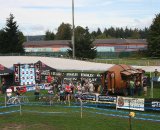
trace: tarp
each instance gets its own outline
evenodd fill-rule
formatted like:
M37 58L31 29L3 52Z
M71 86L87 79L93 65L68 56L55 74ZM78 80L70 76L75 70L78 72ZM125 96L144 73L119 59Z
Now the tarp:
M5 75L9 75L13 73L14 72L1 64L0 65L0 76Z

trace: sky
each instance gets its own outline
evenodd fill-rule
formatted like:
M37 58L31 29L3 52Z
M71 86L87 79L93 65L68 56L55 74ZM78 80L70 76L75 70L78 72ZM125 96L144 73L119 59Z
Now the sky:
M156 16L156 14L160 13L160 0L74 0L74 16L75 26L88 27L90 31L96 31L98 26L103 32L104 28L115 27L119 27L126 28L124 27L133 28L137 28L142 29L150 26L153 20ZM22 31L24 35L44 35L47 30L51 31L56 33L58 28L62 22L72 24L72 0L0 0L0 29L4 28L6 25L6 20L12 12L14 16L20 31Z

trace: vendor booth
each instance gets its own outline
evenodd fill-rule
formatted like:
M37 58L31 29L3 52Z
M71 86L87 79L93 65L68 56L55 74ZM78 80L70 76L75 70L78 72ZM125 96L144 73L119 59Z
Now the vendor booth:
M40 71L41 82L43 83L47 81L47 77L50 76L55 77L55 73L57 70L56 69L51 67L40 61L39 61L35 63L35 67L38 68L39 72Z
M0 85L3 81L6 85L9 85L13 83L13 71L10 69L6 67L1 64L0 65Z
M49 66L45 64L40 61L39 61L35 63L23 64L14 64L14 79L15 85L32 85L37 83L41 83L45 82L45 81L47 77L52 71L56 71L56 69L52 68Z
M132 79L135 82L139 81L142 86L142 76L144 75L142 75L144 71L140 69L136 69L131 66L123 64L118 64L120 65L115 65L108 69L103 76L103 84L105 88L108 92L113 94L114 93L128 95L129 84Z

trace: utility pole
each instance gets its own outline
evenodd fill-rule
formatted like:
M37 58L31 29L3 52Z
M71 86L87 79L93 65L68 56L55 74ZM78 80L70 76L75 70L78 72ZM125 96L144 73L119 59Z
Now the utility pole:
M75 36L74 29L75 31L74 22L74 0L72 0L72 48L73 56L73 60L75 57Z

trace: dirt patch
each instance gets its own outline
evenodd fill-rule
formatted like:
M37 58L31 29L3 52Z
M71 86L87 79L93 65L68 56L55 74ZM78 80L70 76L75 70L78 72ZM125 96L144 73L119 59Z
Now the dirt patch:
M46 124L32 124L28 125L26 124L22 124L8 123L9 124L5 124L5 125L1 127L1 130L46 130L44 129L51 130L61 130L56 128L55 128L52 126L50 126Z
M22 124L8 123L9 124L4 124L6 125L1 128L3 130L23 130L26 126Z

